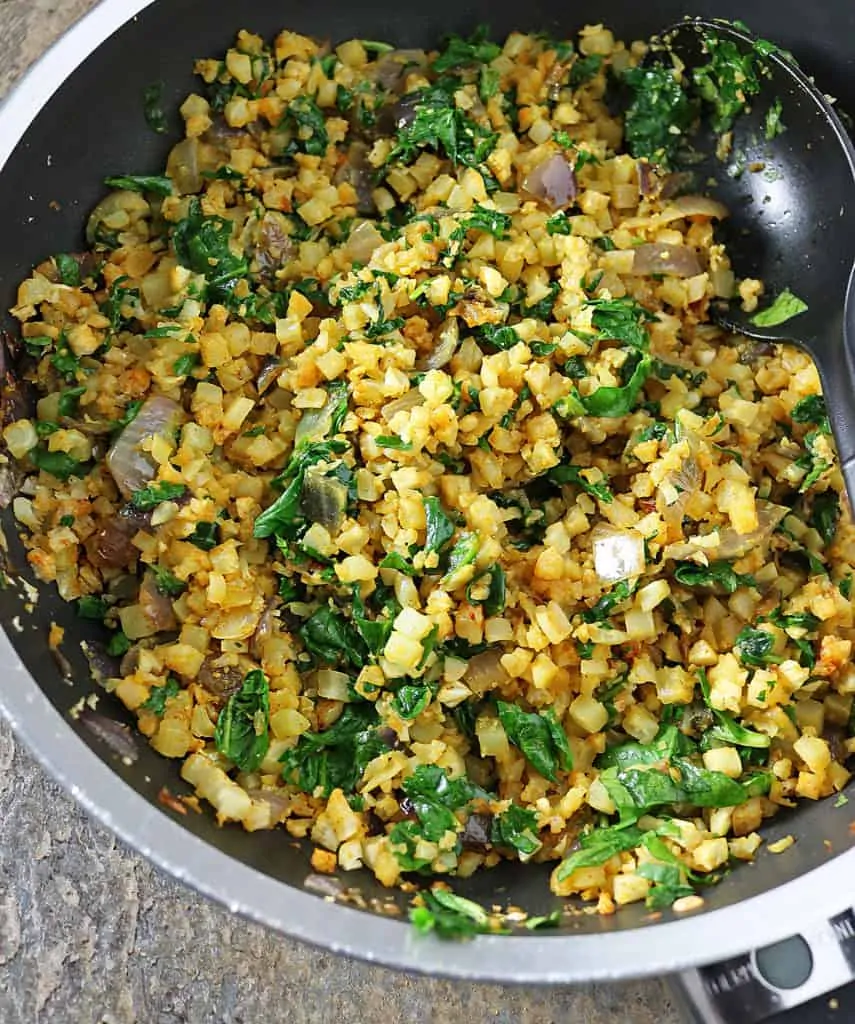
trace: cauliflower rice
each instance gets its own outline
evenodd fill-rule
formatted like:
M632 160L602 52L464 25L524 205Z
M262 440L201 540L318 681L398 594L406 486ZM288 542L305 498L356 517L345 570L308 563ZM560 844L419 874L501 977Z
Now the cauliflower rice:
M587 26L574 44L514 32L501 47L477 36L430 55L353 39L332 48L286 30L271 45L243 30L224 59L197 62L203 86L181 106L187 136L172 150L164 177L118 176L88 222L89 253L49 258L18 289L22 373L39 398L32 412L5 424L4 447L26 474L13 506L34 574L107 628L115 668L103 684L136 716L140 730L223 822L310 838L318 872L368 868L388 887L420 874L465 877L504 858L553 862L552 892L591 901L602 914L641 900L653 908L698 906L693 885L758 852L762 821L799 800L825 798L846 785L855 676L851 590L855 545L814 364L789 345L763 351L709 322L710 301L739 293L747 310L757 306L762 284L736 280L712 229L727 212L706 197L675 193L675 176L624 148L622 121L604 103L609 82L640 62L647 47L617 42L603 26Z

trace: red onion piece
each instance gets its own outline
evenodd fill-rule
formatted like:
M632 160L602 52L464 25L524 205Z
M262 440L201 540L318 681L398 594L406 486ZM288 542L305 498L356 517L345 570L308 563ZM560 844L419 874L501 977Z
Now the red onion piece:
M486 813L473 813L468 818L460 835L460 839L464 849L486 852L491 842L491 831L493 815Z
M440 369L451 361L457 349L459 341L459 329L458 322L455 317L451 317L443 323L438 332L436 345L427 356L418 360L417 367L419 371Z
M356 139L350 146L348 150L347 159L335 174L335 184L348 183L354 188L357 197L356 206L357 213L363 216L369 216L376 215L376 207L373 197L374 184L373 179L374 172L367 159L369 149L365 142Z
M154 575L150 573L146 573L139 591L138 601L143 613L153 626L155 632L171 631L177 629L177 622L170 597L160 592L157 588Z
M404 84L407 69L413 66L424 67L427 62L426 54L421 50L412 50L395 50L391 51L378 60L372 72L373 79L386 90L393 92L401 92Z
M706 196L696 195L683 195L673 200L658 216L659 223L665 223L687 217L699 216L721 220L726 218L729 212L726 206L718 201Z
M240 690L243 683L244 674L238 666L218 666L214 658L208 657L203 662L198 673L197 682L213 695L225 699Z
M138 759L138 749L133 735L128 727L86 707L81 711L78 719L82 725L126 762L132 763Z
M643 198L647 198L656 194L657 188L657 179L650 164L645 160L637 160L637 171L639 195Z
M660 196L663 200L677 197L680 193L688 191L692 186L694 179L692 172L681 171L668 173L662 181L660 192Z
M133 421L125 428L107 454L107 466L123 496L128 499L155 477L157 468L151 457L140 449L141 442L158 434L170 434L178 425L182 416L182 409L176 402L160 394L148 398Z
M684 278L693 277L702 272L702 268L695 250L687 246L673 245L662 243L645 243L634 249L633 274L643 276L655 274L664 274Z
M553 211L569 207L577 199L578 187L574 170L562 154L556 154L535 167L526 177L523 186L526 191Z
M277 357L273 356L268 356L264 361L260 369L256 382L256 386L260 395L267 391L277 378L282 368L281 360Z
M254 256L262 270L274 271L279 269L293 258L295 250L295 245L285 230L285 224L283 215L274 211L267 211L262 218L258 225L257 238L254 248Z
M371 222L365 220L352 231L343 249L347 258L354 262L367 264L375 250L385 242L383 238Z
M484 693L507 681L509 677L507 672L500 662L504 652L499 648L486 651L473 657L469 662L462 680L474 693Z
M265 641L272 636L277 624L276 607L272 601L268 601L251 638L249 644L250 655L257 660L261 661L263 654L263 646Z
M90 551L90 557L98 567L121 568L130 566L136 559L139 553L132 543L133 538L139 530L150 526L151 514L127 506L116 515L106 521L94 536Z

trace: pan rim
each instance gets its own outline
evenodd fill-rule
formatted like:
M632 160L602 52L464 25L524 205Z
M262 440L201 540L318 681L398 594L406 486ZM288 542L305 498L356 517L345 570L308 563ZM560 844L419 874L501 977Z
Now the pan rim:
M462 980L499 983L546 984L619 980L668 973L733 956L793 934L793 921L804 920L806 906L814 922L839 912L851 880L855 850L847 851L798 878L728 907L638 929L580 935L480 936L470 943L451 943L417 935L405 923L334 904L262 874L192 835L120 779L71 729L20 660L6 633L0 630L0 663L5 667L0 706L16 734L50 775L96 820L169 875L229 909L279 933L331 951L392 968ZM103 0L46 51L15 86L0 108L0 173L27 130L60 86L105 40L156 0ZM221 891L226 878L229 892Z

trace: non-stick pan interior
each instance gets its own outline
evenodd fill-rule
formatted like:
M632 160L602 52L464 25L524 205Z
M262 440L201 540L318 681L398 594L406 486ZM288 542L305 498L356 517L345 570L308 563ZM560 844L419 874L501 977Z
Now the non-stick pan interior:
M400 46L430 45L448 31L470 31L477 23L488 23L497 37L515 28L568 35L587 22L603 20L622 38L642 38L687 14L740 19L790 49L826 92L836 95L843 109L855 110L855 5L837 0L815 0L808 10L797 0L702 2L688 9L682 0L660 0L655 6L620 0L592 9L543 0L522 5L494 0L472 0L465 6L450 0L412 5L315 0L309 4L256 1L238 8L192 0L159 0L110 38L72 74L27 131L0 177L0 306L12 306L17 282L33 265L52 253L80 249L86 214L103 193L102 178L109 173L158 173L180 127L176 106L197 85L191 73L194 58L222 53L241 26L270 37L283 27L334 40L352 37L387 39ZM155 805L162 787L183 793L176 762L162 759L139 737L136 761L125 764L94 735L67 715L70 707L95 688L79 648L80 640L97 634L45 585L32 612L24 589L13 585L0 590L0 621L28 670L79 737L117 772L116 787L127 784ZM798 842L783 856L762 855L756 865L736 870L722 884L705 893L707 908L724 907L792 879L852 846L851 814L827 801L779 818L769 835L795 834ZM218 828L209 814L179 816L162 808L184 827L231 856L288 885L302 887L309 872L309 849L300 847L283 831L249 834L236 827ZM509 865L460 884L460 891L484 902L514 903L538 914L551 908L546 871ZM166 83L164 97L176 135L159 137L146 127L141 98L144 88L159 79ZM611 918L581 916L573 927L582 931L633 928L650 921L643 908L630 908ZM74 683L64 680L46 641L51 621L66 627L65 653L72 663ZM405 901L404 897L380 888L367 873L346 876L347 885L359 886L370 907L372 899ZM8 511L2 521L10 546L11 571L27 566ZM120 704L102 696L98 710L127 722ZM222 896L228 898L228 879L224 877ZM13 323L4 315L4 327L13 331Z

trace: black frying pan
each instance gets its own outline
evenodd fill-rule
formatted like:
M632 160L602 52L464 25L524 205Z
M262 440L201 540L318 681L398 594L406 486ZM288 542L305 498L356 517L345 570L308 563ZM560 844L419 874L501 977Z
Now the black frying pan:
M309 853L280 831L248 835L240 827L217 828L211 815L175 816L156 801L162 786L181 792L176 763L162 759L141 740L123 761L93 732L68 717L69 707L92 688L77 642L96 634L46 587L32 615L25 613L26 596L18 585L0 590L0 656L4 667L0 698L20 735L78 799L128 841L164 867L232 907L289 934L395 966L464 977L535 983L622 977L666 971L728 955L788 935L797 920L831 914L846 904L855 863L848 815L826 801L781 818L769 829L770 838L792 832L798 841L785 857L764 856L706 893L704 912L680 919L668 912L654 923L642 907L627 908L613 918L583 916L559 932L483 938L461 946L413 936L404 924L377 911L381 903L406 908L404 895L381 889L368 873L346 879L362 888L364 910L323 901L310 881ZM688 11L681 0L660 0L655 6L620 0L589 10L543 0L524 5L475 0L465 8L450 0L407 8L376 0L363 6L332 0L297 5L256 1L240 9L193 0L160 0L146 7L142 0L106 0L32 72L0 113L0 306L11 306L19 279L47 254L81 248L84 217L101 195L104 172L157 173L174 139L150 133L142 117L141 93L155 79L166 81L165 103L178 130L174 107L196 84L191 71L194 58L223 52L240 26L270 36L283 27L335 40L353 37L387 39L401 46L432 45L445 31L469 31L478 22L489 22L496 37L516 28L568 34L601 17L622 38L641 38L687 14L746 19L754 30L787 46L844 108L855 110L855 5L849 0L817 0L808 7L795 0L701 0ZM545 870L509 864L459 885L461 893L486 903L511 901L537 915L553 908ZM46 633L52 620L65 626L73 685L64 679L46 644ZM10 514L3 518L12 572L26 566ZM101 710L123 722L122 708L102 699ZM821 194L824 168L817 160L815 188Z

